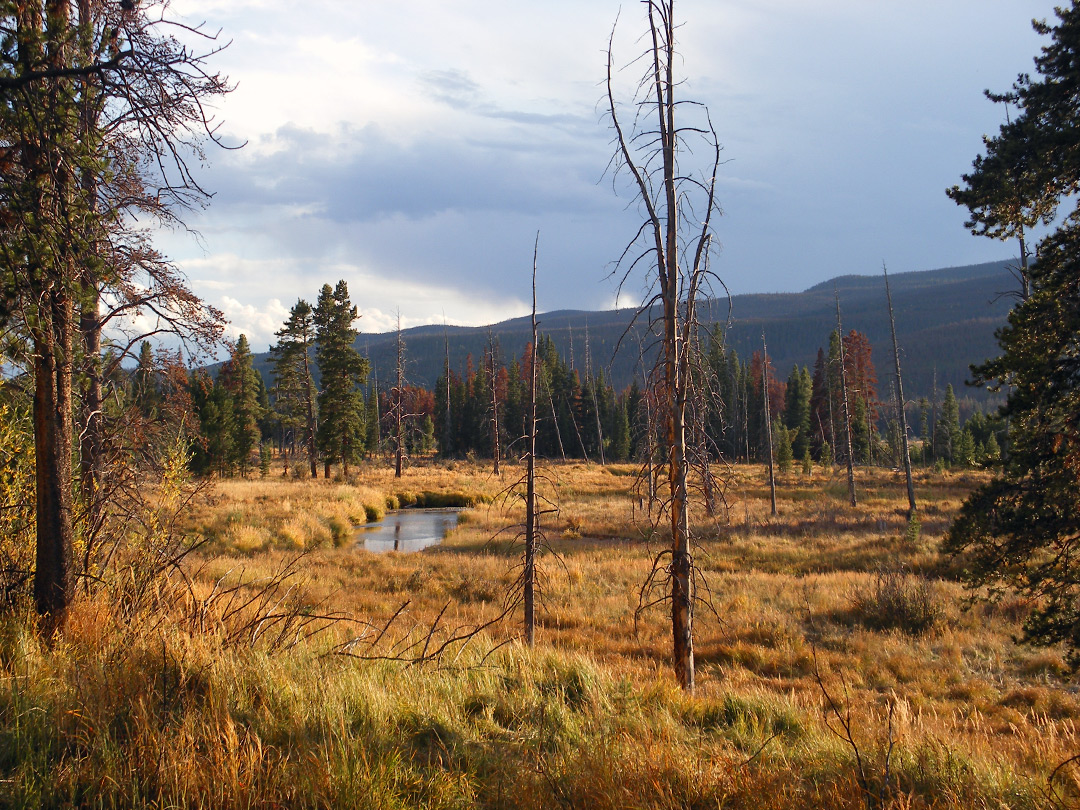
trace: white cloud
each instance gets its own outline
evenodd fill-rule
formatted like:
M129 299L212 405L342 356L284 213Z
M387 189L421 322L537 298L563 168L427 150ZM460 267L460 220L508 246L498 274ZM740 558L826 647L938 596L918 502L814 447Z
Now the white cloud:
M240 153L216 153L201 179L218 197L193 223L204 234L202 246L169 234L162 243L189 273L196 290L228 312L256 344L267 344L295 297L314 298L320 285L344 276L364 314L364 331L390 329L399 306L405 323L484 323L523 313L534 234L541 231L540 308L594 308L611 302L613 282L604 278L638 223L632 198L616 198L603 174L612 146L600 113L605 45L620 6L613 0L547 0L543 3L425 0L374 3L367 0L174 0L173 9L193 21L205 19L234 43L213 63L239 84L220 112L230 137L250 143ZM1002 246L965 235L962 215L942 193L968 166L1000 113L980 97L983 87L1002 88L1030 64L1038 45L1027 20L1052 14L1052 0L963 0L887 5L846 0L686 0L680 4L683 93L708 103L726 152L719 183L725 215L717 225L723 249L715 268L735 292L804 288L833 274L873 271L883 257L898 271L995 258ZM623 4L616 38L619 65L640 52L641 4ZM635 67L618 77L620 89L632 90Z

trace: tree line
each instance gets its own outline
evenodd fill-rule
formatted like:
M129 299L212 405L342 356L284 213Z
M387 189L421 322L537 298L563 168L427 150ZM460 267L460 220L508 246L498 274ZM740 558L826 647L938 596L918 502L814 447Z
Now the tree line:
M323 287L314 306L298 299L270 350L270 380L263 380L243 334L215 375L205 368L189 372L191 469L199 474L244 475L279 464L284 472L330 476L334 465L347 476L351 465L383 455L406 458L418 456L498 458L520 456L527 431L527 394L533 348L530 342L520 357L503 358L493 337L481 358L467 357L461 370L451 369L448 357L433 390L409 384L403 368L399 387L397 369L385 370L382 384L356 346L356 311L344 280ZM846 463L845 432L850 429L853 464L900 466L902 452L895 406L881 400L869 340L855 329L842 336L845 375L840 373L841 339L833 330L812 368L794 366L784 380L759 350L745 362L734 349L726 349L721 326L708 331L697 374L708 378L714 395L701 400L701 445L712 459L766 463L770 446L780 470ZM641 460L663 449L660 409L645 376L617 392L600 369L574 367L559 351L550 335L539 334L537 345L537 457L612 462ZM977 410L961 425L959 404L950 384L941 398L921 398L912 408L911 461L929 466L987 467L1001 460L1004 422ZM134 373L136 398L146 416L154 416L176 374L160 363L171 359L167 352L154 355L145 343ZM846 424L841 399L845 382L851 411Z

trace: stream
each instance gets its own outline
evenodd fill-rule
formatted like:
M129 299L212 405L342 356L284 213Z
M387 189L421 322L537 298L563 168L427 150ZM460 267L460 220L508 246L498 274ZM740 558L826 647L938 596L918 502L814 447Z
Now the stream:
M358 526L356 534L357 541L368 551L377 552L395 551L404 552L416 552L441 542L449 531L458 525L460 509L406 509L388 512L383 520Z

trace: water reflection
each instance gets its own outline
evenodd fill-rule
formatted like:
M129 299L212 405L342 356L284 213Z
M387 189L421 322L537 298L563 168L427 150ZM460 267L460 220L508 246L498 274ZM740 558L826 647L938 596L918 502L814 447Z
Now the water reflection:
M415 552L440 543L449 531L457 525L460 509L408 509L388 513L383 520L358 527L357 538L366 550L377 552L393 551L406 552Z

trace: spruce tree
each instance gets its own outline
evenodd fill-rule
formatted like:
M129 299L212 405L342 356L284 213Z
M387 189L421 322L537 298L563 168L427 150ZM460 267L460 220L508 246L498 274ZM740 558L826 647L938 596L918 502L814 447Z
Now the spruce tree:
M351 303L346 282L341 279L332 290L328 284L322 287L313 313L316 330L316 357L320 371L321 389L318 395L318 443L324 455L324 474L328 474L331 460L340 461L343 475L348 475L349 463L358 459L365 446L364 401L359 387L365 383L369 368L368 362L355 348L357 333L352 324L359 318L357 308Z

